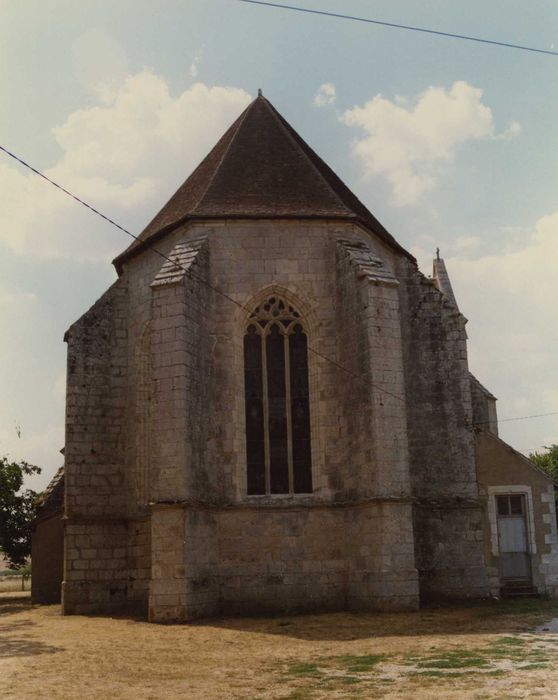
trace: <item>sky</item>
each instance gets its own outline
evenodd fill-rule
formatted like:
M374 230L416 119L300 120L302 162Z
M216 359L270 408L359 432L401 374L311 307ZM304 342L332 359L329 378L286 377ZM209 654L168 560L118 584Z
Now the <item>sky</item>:
M518 420L506 420L558 411L558 181L558 57L227 0L186 0L155 3L145 0L0 0L0 143L134 233L143 228L260 89L269 100L351 188L401 244L416 256L422 271L429 276L436 247L446 262L461 312L468 318L470 370L497 396L501 436L515 448L527 453L558 441L558 415ZM116 278L110 260L130 243L127 237L0 152L0 453L41 466L44 472L28 485L40 491L63 461L66 346L62 336ZM453 0L298 0L291 4L558 51L558 5L553 1L498 0L457 3Z

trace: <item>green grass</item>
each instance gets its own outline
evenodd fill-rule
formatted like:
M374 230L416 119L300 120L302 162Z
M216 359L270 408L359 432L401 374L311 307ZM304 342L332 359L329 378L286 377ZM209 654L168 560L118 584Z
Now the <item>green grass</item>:
M417 663L417 668L426 669L450 669L475 668L485 668L489 666L489 662L480 656L465 655L459 652L450 652L443 656L431 658Z
M311 700L318 688L324 691L340 691L343 687L359 686L360 690L354 690L359 698L366 689L367 697L373 697L375 692L381 692L381 683L393 681L381 678L382 665L389 660L407 668L403 675L416 680L423 678L425 683L433 682L437 679L464 679L482 674L488 676L506 676L510 671L498 667L503 662L512 662L515 670L534 671L546 668L550 660L548 652L536 646L547 641L544 637L523 637L509 635L498 638L484 645L467 649L434 647L419 653L342 655L316 658L311 660L282 663L277 668L287 682L297 680L303 685L293 690L293 694L288 696L288 700Z
M297 663L289 665L287 673L290 675L297 677L304 677L319 678L322 674L318 666L314 663Z
M406 661L415 664L418 669L429 669L448 670L474 668L481 669L488 669L499 661L510 661L518 663L531 662L520 668L530 670L538 665L543 664L549 660L548 654L544 650L533 648L529 641L519 637L505 636L497 639L484 646L466 650L454 649L450 650L436 649L425 655L407 655Z
M372 670L381 662L386 660L386 655L380 654L372 654L370 655L346 655L335 657L331 657L332 662L338 662L347 669L346 670L352 673L365 673Z
M421 677L436 678L450 678L452 679L466 676L477 675L477 671L466 671L451 673L451 675L447 674L442 670L437 670L434 669L430 670L413 671L408 675L415 678Z
M491 601L483 604L475 603L471 602L471 607L478 607L478 617L494 617L512 615L517 618L525 617L530 622L543 622L549 618L558 614L558 599L545 599L527 598L521 599L502 600L495 603Z

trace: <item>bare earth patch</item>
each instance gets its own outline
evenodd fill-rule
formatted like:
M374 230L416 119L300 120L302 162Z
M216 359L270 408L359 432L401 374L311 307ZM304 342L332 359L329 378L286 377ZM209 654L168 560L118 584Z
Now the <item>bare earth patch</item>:
M252 700L311 700L349 698L469 699L556 698L558 694L558 632L547 622L558 616L558 602L534 600L421 610L416 613L380 614L335 614L277 618L210 620L189 625L160 626L129 619L73 616L61 617L59 606L31 606L28 596L0 593L0 687L5 698L84 699L112 698L125 700L174 699L232 700L240 697Z

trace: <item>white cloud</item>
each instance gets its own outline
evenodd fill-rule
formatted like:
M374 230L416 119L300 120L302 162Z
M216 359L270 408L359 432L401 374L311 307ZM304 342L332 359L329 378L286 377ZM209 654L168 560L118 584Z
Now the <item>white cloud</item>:
M203 48L196 51L196 52L189 68L189 75L193 78L197 78L199 74L199 65L203 56Z
M538 219L533 231L525 237L522 248L474 259L459 254L447 260L448 269L460 308L468 320L470 369L499 397L499 416L503 418L558 411L558 310L556 284L556 261L558 257L558 211ZM543 443L546 435L554 435L553 442L558 441L558 415L529 420L502 423L500 427L504 438L519 448L530 448Z
M344 112L341 119L347 126L357 127L365 133L353 143L353 153L361 162L366 176L384 176L391 185L394 205L400 206L416 204L424 194L433 189L447 164L452 162L459 147L468 141L495 137L492 110L482 102L482 91L463 81L456 81L449 90L439 87L430 87L420 95L414 104L399 96L392 101L378 95L361 107L357 106ZM508 139L519 132L519 124L513 122L506 132Z
M205 155L218 138L249 102L250 96L243 90L232 87L210 87L198 82L177 96L173 96L166 81L152 72L144 71L125 79L109 100L107 91L97 105L75 111L53 133L62 151L58 161L44 173L137 234ZM0 189L3 195L3 219L11 224L0 229L0 240L12 250L23 254L98 260L105 260L125 248L129 242L125 237L34 175L5 162L0 165Z
M506 130L497 136L495 138L506 140L510 140L516 138L521 132L521 127L520 123L516 121L512 121L509 125Z
M0 307L9 307L12 309L16 306L22 306L28 303L34 303L37 299L36 293L30 292L9 292L0 288Z
M314 97L313 101L314 105L320 107L332 104L336 101L336 89L334 84L330 83L323 83L318 89Z
M453 249L459 253L464 253L473 251L479 247L482 243L482 239L478 236L470 235L468 236L458 236L453 242Z

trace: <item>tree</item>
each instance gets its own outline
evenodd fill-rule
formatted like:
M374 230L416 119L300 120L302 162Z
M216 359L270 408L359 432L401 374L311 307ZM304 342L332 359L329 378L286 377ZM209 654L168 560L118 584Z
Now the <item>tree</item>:
M558 481L558 444L553 444L553 445L543 447L546 452L536 452L529 454L529 459L556 481Z
M26 564L31 552L31 544L32 522L36 513L37 493L30 489L22 489L24 477L42 472L40 468L23 461L19 462L10 462L7 456L0 457L0 549L6 557L10 568L17 569Z

